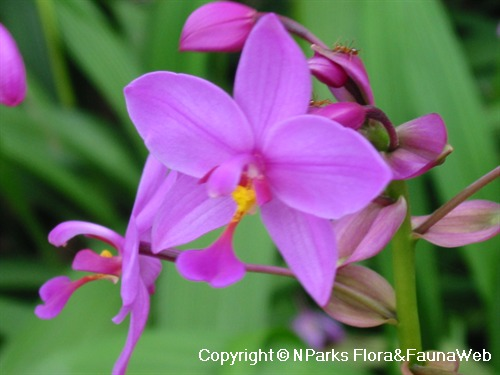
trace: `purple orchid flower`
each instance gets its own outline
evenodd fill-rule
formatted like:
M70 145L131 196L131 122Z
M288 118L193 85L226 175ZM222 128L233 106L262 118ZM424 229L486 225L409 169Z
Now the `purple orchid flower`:
M26 74L23 60L15 41L7 29L0 22L0 103L9 106L14 106L18 105L24 100L26 93Z
M244 215L259 204L264 223L286 261L310 295L321 305L327 301L331 290L337 258L334 237L329 220L360 210L381 193L391 178L390 170L368 141L357 133L321 116L306 115L311 94L311 80L305 57L274 14L263 16L253 29L244 47L237 72L233 99L213 84L196 77L168 72L154 72L140 77L126 87L125 94L129 114L150 152L170 168L200 179L206 183L209 195L213 197L232 195L237 205L236 212L223 236L206 250L182 252L176 263L180 272L197 280L214 281L219 286L227 285L242 277L242 264L233 254L231 243L232 232ZM213 254L212 261L205 255L207 251Z
M161 270L161 261L148 256L138 254L141 241L150 242L154 232L161 232L163 228L171 231L172 225L164 218L165 214L158 215L159 208L163 211L171 210L178 228L189 227L191 231L184 230L173 241L177 244L188 242L205 233L225 224L231 216L234 209L234 202L217 202L207 197L204 189L198 184L196 179L186 176L180 176L175 172L167 173L167 168L150 156L146 162L129 223L124 237L112 230L93 223L74 221L64 222L53 229L49 235L49 242L56 246L63 246L72 238L78 235L84 235L99 239L115 248L119 254L113 256L107 249L99 255L88 249L81 250L76 254L72 267L76 270L94 273L72 282L67 276L60 276L52 279L45 283L39 291L44 304L36 307L35 314L42 319L52 319L60 313L74 291L91 281L105 279L115 282L122 277L121 294L123 304L119 313L112 321L119 324L130 314L130 328L125 346L113 369L113 374L124 374L133 350L143 331L149 315L150 295L154 293L155 282ZM179 199L179 184L184 195L192 198L195 203L184 207L183 201ZM200 210L200 206L205 212L204 216L200 215L196 221L192 220L193 214ZM166 207L162 202L169 196L171 207ZM175 201L183 207L177 208Z

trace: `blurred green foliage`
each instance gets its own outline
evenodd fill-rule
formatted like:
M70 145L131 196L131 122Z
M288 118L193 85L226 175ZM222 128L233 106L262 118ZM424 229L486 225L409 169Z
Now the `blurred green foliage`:
M15 36L26 62L30 89L25 103L17 108L0 108L1 239L0 244L0 368L1 374L50 373L104 373L110 370L125 340L126 323L116 328L110 321L120 307L118 287L102 281L78 291L58 319L40 322L31 311L38 302L37 290L44 281L58 274L69 273L69 261L76 250L90 244L73 240L65 250L54 249L46 240L47 233L59 222L75 219L93 221L123 232L146 151L127 115L121 89L135 77L152 70L171 70L203 76L230 90L237 54L178 53L177 48L181 28L188 15L205 1L160 0L156 1L108 0L3 0L0 4L0 19ZM493 1L358 1L308 0L285 1L255 0L246 2L262 11L277 11L297 19L326 42L351 41L360 49L372 82L377 104L398 124L430 112L440 112L448 125L449 141L456 149L447 162L429 175L410 182L413 214L426 214L497 164L500 117L500 67L497 22L500 11ZM290 323L303 306L304 295L297 283L264 275L248 275L241 283L223 290L212 290L207 286L182 280L171 265L166 263L153 303L150 322L130 364L129 373L306 374L312 373L359 374L399 372L395 364L367 363L268 362L257 365L222 366L198 361L198 350L254 350L270 348L306 348L290 329ZM460 371L468 375L500 373L500 256L498 238L457 251L418 243L418 286L425 349L485 348L493 354L491 363L464 363ZM237 252L247 262L272 263L279 260L257 217L250 218L238 233ZM375 350L394 349L394 331L389 329L347 329L348 339L338 347L344 350L369 346ZM389 249L370 261L370 265L391 279ZM496 186L489 186L477 196L494 200ZM316 96L329 99L327 91L317 86ZM208 244L213 235L199 241Z

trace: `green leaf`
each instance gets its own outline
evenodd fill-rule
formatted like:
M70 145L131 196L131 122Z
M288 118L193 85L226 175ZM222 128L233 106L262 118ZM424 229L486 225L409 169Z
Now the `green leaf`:
M93 2L68 0L56 2L56 9L61 28L64 41L74 61L83 71L93 83L121 119L131 139L138 142L138 137L128 118L123 97L123 88L142 73L138 60L129 47L124 43L123 39L110 28L109 24Z

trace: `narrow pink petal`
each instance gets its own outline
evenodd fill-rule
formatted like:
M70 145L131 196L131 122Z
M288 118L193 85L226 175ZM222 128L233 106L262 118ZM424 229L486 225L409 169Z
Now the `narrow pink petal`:
M266 161L266 176L273 194L292 208L325 218L335 219L362 209L382 192L391 179L391 171L379 154L369 142L358 133L320 116L306 115L295 117L272 128L263 143L262 152Z
M185 24L182 31L180 41L180 50L233 52L240 51L256 20L256 10L247 6L235 2L225 1L219 1L203 5L197 9L190 15Z
M143 171L137 192L132 214L135 218L136 224L140 233L150 229L152 225L154 217L163 198L168 191L175 182L176 176L175 172L168 173L167 168L154 157L151 154L147 159Z
M120 312L120 315L125 315L122 313L130 311L130 323L129 330L125 346L115 364L112 373L114 375L124 375L131 356L136 345L146 326L150 308L150 301L147 289L142 283L132 306ZM122 321L124 317L120 316L120 321ZM118 321L119 319L114 320Z
M232 98L221 89L205 80L192 76L167 72L154 72L142 76L130 83L125 89L125 95L129 115L150 152L169 168L196 177L201 178L213 168L235 155L248 152L253 148L253 135L247 120Z
M47 281L40 289L39 293L41 298L44 303L43 305L38 305L35 309L35 314L41 319L51 319L57 316L65 306L72 294L81 286L97 278L89 276L73 281L66 276L58 276Z
M500 204L494 202L483 200L471 200L462 203L451 211L445 217L435 224L424 234L416 234L417 236L441 247L458 247L487 240L499 234L500 232ZM412 226L415 228L424 222L429 216L412 217Z
M179 272L182 276L189 280L196 281L205 281L215 288L220 288L225 287L237 282L242 279L245 273L245 265L235 256L232 246L232 238L234 226L230 226L221 236L218 240L209 247L201 250L191 250L182 252L178 257L176 261L176 265Z
M162 269L162 262L159 260L151 257L145 256L139 256L140 272L140 276L149 293L149 294L153 294L155 290L155 283Z
M440 156L447 143L447 132L443 119L437 114L428 114L403 124L396 128L399 140L399 147L394 151L383 155L393 170L394 178L398 180L411 178L420 175L428 170Z
M334 220L332 224L337 241L339 252L339 256L342 265L346 265L350 263L356 262L373 257L377 254L386 246L400 226L403 221L406 214L406 201L402 198L396 202L387 206L383 206L377 203L372 203L359 212L345 216L338 220Z
M323 219L294 210L278 200L274 199L261 207L262 219L271 237L288 265L305 289L321 307L327 303L331 293L334 279L337 259L337 253L334 236L329 220Z
M121 294L123 305L127 306L132 304L136 297L142 281L140 275L139 250L139 235L137 226L132 217L126 231L126 240L124 246L122 258L122 275Z
M25 97L27 88L26 83L26 74L23 60L15 41L7 29L0 23L0 103L9 106L15 106L21 103Z
M114 256L110 258L98 255L93 250L85 249L80 251L76 254L72 264L72 268L78 271L82 271L112 275L119 277L121 273L121 268L122 264L120 256Z
M197 179L184 175L180 175L175 184L165 197L163 202L158 211L152 230L152 251L157 253L168 248L185 244L213 230L228 224L236 211L236 205L231 197L210 198L207 194L205 184L199 184Z
M258 139L260 139L266 128L291 116L306 113L311 95L311 79L305 56L274 14L268 14L260 19L252 31L243 50L236 75L234 91L235 99L248 117Z
M335 121L346 127L357 130L362 126L365 121L365 111L364 107L354 102L338 102L318 108L311 108L308 113L326 117L331 120Z
M83 235L96 238L109 244L118 250L121 250L124 241L123 237L114 231L100 225L94 223L79 221L67 221L56 226L49 234L48 239L51 244L55 246L65 246L69 240L78 235Z

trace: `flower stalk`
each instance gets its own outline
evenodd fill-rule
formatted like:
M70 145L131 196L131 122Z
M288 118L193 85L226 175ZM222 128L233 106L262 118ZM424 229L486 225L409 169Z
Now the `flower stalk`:
M416 281L415 258L415 241L412 237L412 233L410 209L408 207L405 219L393 238L392 243L394 282L396 297L397 326L400 349L404 352L409 349L413 349L418 352L422 351L421 336L417 300ZM408 191L406 183L402 180L395 180L388 186L389 193L395 200L402 196L409 203Z

